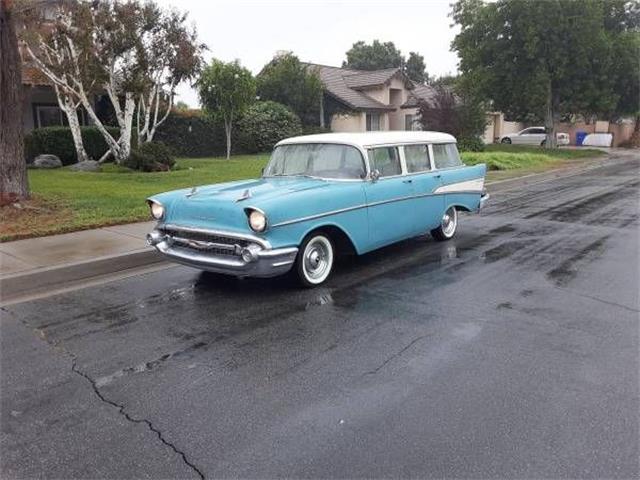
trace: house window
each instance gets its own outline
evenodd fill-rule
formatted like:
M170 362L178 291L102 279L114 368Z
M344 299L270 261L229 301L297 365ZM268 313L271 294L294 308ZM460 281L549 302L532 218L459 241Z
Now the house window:
M366 130L369 131L379 131L380 129L380 114L376 113L367 113L366 116Z
M418 122L418 116L415 114L406 114L405 117L405 130L407 131L411 131L420 130L420 126Z
M63 125L63 113L57 105L34 105L35 115L35 122L37 128L52 126L58 126Z
M68 122L67 117L57 104L34 104L33 106L35 127L38 128L52 126L67 126ZM84 109L80 108L78 111L78 119L81 126L87 124L87 121Z

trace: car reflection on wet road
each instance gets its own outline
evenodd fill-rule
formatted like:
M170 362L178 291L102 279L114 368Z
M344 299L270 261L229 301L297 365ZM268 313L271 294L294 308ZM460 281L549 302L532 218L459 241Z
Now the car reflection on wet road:
M360 258L345 260L326 287L301 291L284 279L236 280L175 267L2 309L2 476L58 478L381 477L525 477L638 478L639 433L639 172L637 158L576 175L497 194L481 216L463 216L457 239L440 245L427 237L416 238Z

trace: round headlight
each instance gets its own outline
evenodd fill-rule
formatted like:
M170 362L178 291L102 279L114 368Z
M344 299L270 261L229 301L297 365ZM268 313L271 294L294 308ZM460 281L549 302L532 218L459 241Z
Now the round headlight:
M149 202L151 214L154 219L159 220L164 216L164 206L159 203L151 201L152 202Z
M265 214L257 210L252 210L249 215L249 224L252 229L257 232L262 232L266 229L267 225L267 220Z

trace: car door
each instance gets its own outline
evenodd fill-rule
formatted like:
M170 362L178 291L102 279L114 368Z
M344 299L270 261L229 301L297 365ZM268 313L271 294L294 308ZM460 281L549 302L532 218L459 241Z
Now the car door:
M417 233L422 233L437 227L441 222L444 209L444 196L435 194L436 190L442 185L440 172L434 171L428 144L416 144L414 145L404 145L403 151L407 174L407 178L412 185L414 194L413 211L415 218Z
M512 137L512 143L517 144L529 144L531 141L531 129L529 128L525 128L527 129L522 130Z
M378 179L375 174L365 185L369 230L369 249L375 248L407 238L413 235L416 229L415 216L412 211L413 187L411 179L403 175L402 165L398 146L386 146L367 149L370 171L379 173Z
M532 128L531 131L530 135L531 139L531 144L534 145L541 145L542 143L546 138L546 132L544 128Z

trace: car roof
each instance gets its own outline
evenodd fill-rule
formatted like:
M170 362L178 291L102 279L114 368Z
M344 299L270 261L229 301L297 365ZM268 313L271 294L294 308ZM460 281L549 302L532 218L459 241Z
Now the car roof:
M277 145L312 143L338 143L356 146L363 148L379 145L415 143L455 143L456 139L451 135L445 133L429 131L384 131L382 132L333 133L309 135L294 137L282 140Z

